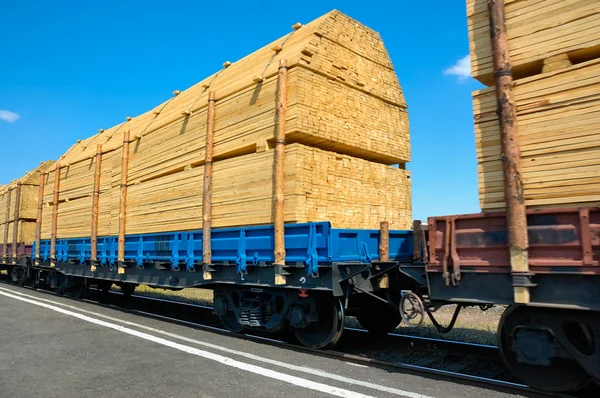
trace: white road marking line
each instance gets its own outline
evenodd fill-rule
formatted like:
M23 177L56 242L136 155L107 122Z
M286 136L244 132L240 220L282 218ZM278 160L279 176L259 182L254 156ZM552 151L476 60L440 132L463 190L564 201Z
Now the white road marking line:
M143 339L188 353L194 355L218 362L222 364L270 378L292 384L301 387L322 392L335 396L351 398L370 398L370 396L312 381L243 362L224 356L195 348L181 344L122 326L97 319L48 304L15 295L8 293L3 288L0 294L8 297L35 305L77 318L87 322L115 330Z
M346 364L357 367L364 368L368 368L368 366L360 364L358 364L350 362L345 362Z
M106 319L142 329L183 341L236 355L257 361L316 376L376 390L408 398L434 398L430 396L398 389L364 381L354 379L334 374L323 370L294 365L248 353L239 351L207 342L197 340L140 324L112 317L66 304L30 295L1 287L0 290L5 290L15 294L51 303L78 311L84 313L91 314L97 317ZM365 365L358 365L359 367Z

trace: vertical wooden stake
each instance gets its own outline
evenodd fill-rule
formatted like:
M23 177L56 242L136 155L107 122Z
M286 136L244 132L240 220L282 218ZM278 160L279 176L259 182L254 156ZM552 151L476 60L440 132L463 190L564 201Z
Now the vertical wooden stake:
M20 217L20 210L21 194L22 186L20 181L17 184L16 190L15 205L13 221L13 227L12 252L12 261L14 265L16 263L17 253L17 247L19 224L18 222Z
M124 273L125 263L125 237L126 219L127 197L127 178L128 172L129 150L130 132L125 130L123 139L122 162L121 173L120 196L119 224L118 239L118 265L120 274Z
M425 262L428 254L427 247L427 242L424 229L420 220L413 220L413 262Z
M45 176L48 175L44 173L40 173L40 177L38 199L37 215L36 224L35 246L34 261L37 266L39 263L41 248L40 250L41 240L41 229L43 213L44 187L45 189Z
M277 104L277 129L275 151L275 192L274 205L275 209L274 220L275 247L274 252L275 280L275 284L280 285L287 283L283 269L286 257L284 233L284 196L285 174L285 141L286 125L287 103L287 64L286 60L280 60L278 78L279 82Z
M9 235L8 230L10 215L10 209L11 197L12 189L9 188L7 192L7 198L5 216L5 227L3 241L3 250L2 257L7 260L8 254L8 241Z
M209 271L209 267L212 262L211 233L212 207L212 189L213 159L214 135L215 111L215 91L210 91L208 97L207 124L205 152L204 176L203 187L203 221L202 225L203 237L203 277L206 281L212 279L212 275Z
M389 221L382 221L380 224L380 229L379 252L379 262L389 262Z
M521 170L519 140L516 116L516 109L512 90L513 86L512 70L505 21L505 13L504 0L488 0L488 7L490 18L490 31L492 44L493 60L498 119L499 119L504 181L508 239L514 290L514 299L516 303L529 303L530 299L529 288L531 284L528 280L530 276L528 260L528 237L526 211Z
M381 221L380 224L379 250L379 262L389 262L389 221ZM389 289L389 277L387 274L379 277L378 284L380 289Z
M53 196L53 208L52 219L51 236L50 259L50 267L55 267L56 263L56 251L57 229L58 208L60 181L61 165L57 162L55 172L55 178Z
M94 185L93 189L92 206L91 242L91 255L90 259L91 265L91 270L94 271L97 264L97 252L98 230L98 215L99 205L100 183L101 173L102 151L102 145L98 143L95 159Z

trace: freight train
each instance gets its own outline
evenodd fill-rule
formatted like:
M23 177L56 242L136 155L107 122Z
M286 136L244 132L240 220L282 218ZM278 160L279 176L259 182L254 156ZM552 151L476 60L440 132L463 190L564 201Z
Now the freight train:
M400 323L417 328L427 316L442 333L452 329L462 307L475 306L485 310L495 305L507 306L498 326L498 350L508 368L525 383L543 391L570 391L600 380L600 211L597 207L567 207L526 211L522 198L511 195L512 160L507 150L505 166L507 211L428 218L426 226L415 220L412 229L390 230L388 222L382 220L379 229L333 227L329 221L284 223L282 203L283 170L281 164L286 138L278 135L273 142L275 161L274 224L250 226L210 228L212 152L204 161L203 229L186 229L147 233L125 233L127 172L121 174L118 235L98 233L98 202L101 180L100 160L102 152L98 150L89 217L92 221L91 236L63 238L57 231L61 173L58 165L53 193L50 239L42 239L41 226L44 205L43 178L40 187L35 241L30 245L18 241L18 204L14 210L13 241L9 241L8 225L0 249L0 269L6 270L14 282L49 286L59 292L82 297L90 286L106 292L116 283L127 297L140 283L162 289L205 288L214 290L214 311L225 327L236 334L246 330L279 331L289 328L302 344L316 349L335 345L343 333L345 317L354 315L364 328L377 335L393 331ZM457 305L451 324L443 326L436 321L435 312L445 305ZM122 170L126 171L129 142L142 137L129 138L129 131L124 136ZM211 123L211 97L208 98L207 149ZM280 84L286 77L286 65L282 61L278 70ZM278 112L285 108L285 97L279 89ZM511 70L501 70L496 79L509 78ZM6 208L6 226L11 209L10 199ZM500 100L499 112L510 112ZM286 122L279 112L278 123ZM504 138L511 131L501 130ZM308 49L301 54L310 57ZM278 132L286 131L280 124Z
M428 316L441 333L451 330L463 306L479 306L483 311L494 305L508 306L498 326L498 343L500 354L511 371L527 384L544 391L570 391L586 385L590 380L600 382L600 263L600 208L574 208L531 211L527 212L530 272L511 273L505 212L432 217L425 226L415 221L415 228L406 231L333 229L327 222L285 225L286 264L274 265L274 227L268 226L212 230L213 264L202 264L202 231L162 234L131 235L126 237L124 264L117 261L116 237L98 238L98 261L91 261L90 239L57 239L55 260L50 257L51 241L41 240L38 257L32 255L37 247L17 247L17 255L0 259L0 268L7 270L14 282L45 283L60 292L82 297L90 286L106 291L115 283L129 296L139 284L168 289L200 287L214 290L214 311L230 331L237 333L250 329L274 331L289 327L302 344L317 349L335 344L342 335L345 316L356 316L365 329L378 334L392 332L403 320L406 326L418 327ZM442 326L435 320L435 311L446 305L458 305L450 325ZM515 303L514 289L528 288L530 299L526 304ZM275 281L285 277L284 285Z

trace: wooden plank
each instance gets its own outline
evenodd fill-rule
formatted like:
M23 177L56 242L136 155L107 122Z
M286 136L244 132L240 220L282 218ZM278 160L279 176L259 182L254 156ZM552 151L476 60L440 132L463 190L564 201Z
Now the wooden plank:
M409 174L404 170L297 144L291 144L286 148L285 201L285 222L331 221L334 227L361 228L377 228L382 219L390 220L392 229L409 228L411 222ZM214 228L244 225L257 225L273 223L273 150L266 151L214 162L212 191L212 220ZM128 186L127 232L132 234L164 231L199 230L202 225L202 208L199 204L202 193L203 167L193 167L149 181ZM61 203L59 224L61 237L89 236L89 224L91 197ZM118 215L113 213L112 222L117 223Z
M575 203L581 203L583 197L595 204L600 198L596 178L600 176L600 93L600 60L593 60L555 71L516 81L514 89L519 129L519 142L522 158L522 177L527 205L545 206L555 204L564 204L571 200ZM496 118L494 114L495 99L491 88L474 92L475 133L478 163L480 203L483 210L501 209L503 205L500 141Z
M519 78L542 73L546 58L559 57L592 59L600 57L600 3L595 0L507 0L506 5L506 23L514 77ZM487 8L487 0L467 0L468 25L471 57L472 76L487 85L493 85L491 49L489 34L489 20ZM553 64L553 68L568 65L564 64Z

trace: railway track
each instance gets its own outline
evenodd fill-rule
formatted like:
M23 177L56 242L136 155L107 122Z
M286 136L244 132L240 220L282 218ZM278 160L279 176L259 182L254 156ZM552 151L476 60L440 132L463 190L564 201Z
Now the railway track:
M534 397L586 398L593 396L586 390L576 395L555 394L551 395L539 392L519 382L511 376L502 363L494 346L391 333L383 337L374 337L364 330L355 328L345 328L344 335L335 349L319 350L304 347L295 342L293 336L287 334L245 333L233 336L317 355L337 358L355 364L401 370L458 380L467 384L473 384L509 393L517 393L521 396ZM107 297L102 297L100 291L90 287L90 294L83 301L169 322L197 329L232 335L232 333L221 326L220 321L212 312L212 307L208 306L133 294L125 300L122 293L112 290ZM57 293L44 289L34 289L47 294L58 295ZM387 346L387 350L380 349Z
M461 375L495 381L494 383L500 385L524 387L506 369L499 358L496 346L469 343L432 338L391 333L384 337L374 337L363 329L345 327L342 339L333 350L326 351L343 357L361 362L388 364L393 363L420 370L427 369L447 373L453 376ZM136 307L135 312L170 320L183 321L192 326L210 328L228 332L220 326L220 320L212 314L212 306L194 304L139 295L131 295ZM276 335L274 339L272 334L252 332L243 335L286 344L293 344L293 339L286 335ZM121 292L111 291L112 296L122 296ZM146 308L141 311L140 304Z

